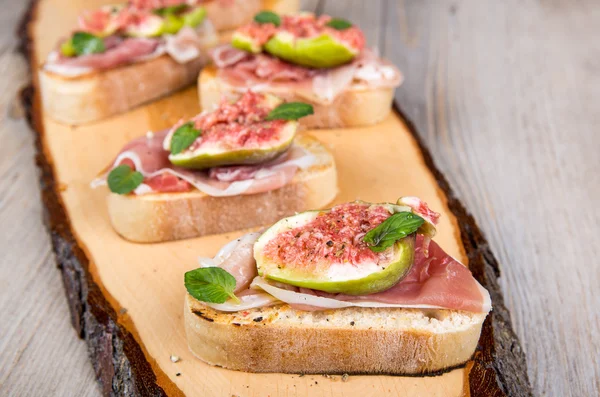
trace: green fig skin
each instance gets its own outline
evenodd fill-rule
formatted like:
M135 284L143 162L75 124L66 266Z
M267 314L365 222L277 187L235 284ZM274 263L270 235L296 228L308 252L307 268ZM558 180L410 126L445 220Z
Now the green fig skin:
M232 165L244 165L259 164L273 159L285 152L292 145L297 129L297 122L293 121L287 123L283 128L285 129L282 134L283 140L276 145L272 145L264 148L250 149L240 149L220 152L218 153L208 153L201 149L195 151L191 153L185 152L174 155L169 155L169 161L173 164L182 168L199 169L197 170Z
M199 7L187 13L186 13L181 16L184 25L194 28L200 25L205 19L207 14L206 9L202 7Z
M72 57L76 56L76 51L73 45L73 42L71 37L70 39L62 43L61 47L60 48L61 54L68 57Z
M163 24L162 32L168 34L176 34L184 25L184 19L174 15L167 15L164 20L164 26Z
M305 225L315 219L321 211L309 211L281 220L263 233L254 246L254 255L257 265L258 275L267 279L295 286L331 293L340 293L348 295L365 295L384 291L392 287L408 274L414 262L416 234L412 234L396 242L389 250L393 250L393 259L380 270L357 278L341 280L332 280L327 275L310 273L301 268L294 268L293 264L284 266L265 256L263 251L270 240L280 233ZM411 210L407 207L400 207L389 204L379 204L386 206L390 211L395 212ZM354 265L348 262L347 266L353 269Z
M250 37L239 32L235 32L232 37L231 45L236 48L241 50L255 54L262 52L262 47L254 40Z
M296 39L288 33L284 32L280 32L271 38L264 46L264 50L270 54L294 64L314 68L333 68L347 63L353 60L358 52L354 50L342 42L327 34L322 35L310 38L302 38Z
M395 261L391 263L383 270L372 274L363 278L345 281L331 281L300 279L296 279L291 272L286 272L266 274L258 274L268 279L299 287L307 288L330 293L339 293L349 295L366 295L384 291L392 287L405 277L412 265L414 260L414 254L415 236L412 235L397 242L394 247L397 253L397 257Z
M333 68L351 62L358 53L354 50L340 41L327 34L323 34L319 36L310 38L302 38L298 39L286 32L281 32L272 37L263 47L250 37L236 31L232 37L231 45L241 50L255 54L264 51L276 57L297 65L314 68Z

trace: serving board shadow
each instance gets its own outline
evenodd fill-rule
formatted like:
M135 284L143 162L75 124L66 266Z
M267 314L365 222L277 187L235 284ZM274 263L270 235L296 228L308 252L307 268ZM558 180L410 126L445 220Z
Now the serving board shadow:
M351 376L344 380L339 376L325 378L319 375L249 374L209 366L194 358L187 348L183 326L183 272L197 267L197 256L213 256L221 245L244 232L153 245L133 244L119 238L110 226L105 203L106 189L91 190L89 183L111 160L124 143L150 130L159 130L199 112L195 87L124 114L82 127L72 127L59 124L44 116L40 103L36 73L39 63L74 22L79 11L108 1L41 0L33 3L22 24L23 48L32 68L33 84L23 95L31 124L37 134L43 196L58 264L62 272L74 327L87 342L96 373L104 395L277 396L377 396L381 395L430 396L530 395L524 358L504 307L497 283L498 266L474 221L455 197L410 124L403 122L399 109L376 127L309 132L333 150L338 169L340 193L334 203L360 199L370 201L391 201L402 195L418 195L442 214L437 241L451 254L469 265L475 275L492 293L494 309L485 324L478 352L466 367L429 377ZM171 354L180 357L180 362L172 363Z

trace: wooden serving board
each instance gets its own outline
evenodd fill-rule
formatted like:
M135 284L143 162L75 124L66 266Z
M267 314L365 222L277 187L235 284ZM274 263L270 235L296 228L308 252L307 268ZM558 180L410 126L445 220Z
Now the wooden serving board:
M107 189L92 190L88 184L126 142L151 130L160 130L199 112L196 89L191 88L114 118L81 127L63 126L45 117L41 109L35 71L57 40L71 28L79 11L107 1L42 0L34 3L25 19L23 47L33 71L33 85L24 95L32 125L38 135L39 154L38 161L42 174L42 188L58 263L62 271L75 329L87 340L96 373L105 395L276 396L359 396L402 395L413 396L508 395L529 395L523 355L514 334L496 282L498 266L473 220L457 200L415 133L396 111L379 125L366 128L310 131L333 151L338 170L340 192L334 203L360 199L370 201L392 201L403 195L418 195L442 214L437 241L451 254L469 264L475 275L492 293L494 309L485 324L478 352L468 366L430 377L351 376L344 381L338 376L329 379L319 375L252 374L211 367L194 358L187 348L183 326L184 272L197 267L197 256L213 256L222 245L242 232L160 244L133 244L122 239L111 229L106 208ZM171 361L171 354L181 358L176 364Z

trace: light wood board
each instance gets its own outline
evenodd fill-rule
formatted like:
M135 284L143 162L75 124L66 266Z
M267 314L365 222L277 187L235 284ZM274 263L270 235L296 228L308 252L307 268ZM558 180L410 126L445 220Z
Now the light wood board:
M597 246L580 241L594 241L600 221L593 205L600 200L597 105L600 101L598 77L598 9L596 0L543 2L482 0L478 1L437 0L433 1L327 0L326 5L341 4L338 15L352 18L368 30L370 43L375 43L385 30L399 31L388 40L388 53L408 76L398 95L454 189L476 217L502 263L505 296L527 354L529 373L537 396L596 396L600 388L600 321L592 308L600 305ZM26 3L3 0L0 30L1 99L0 134L0 218L4 226L0 231L0 278L0 323L13 325L0 327L0 395L17 396L29 395L78 396L99 394L84 344L69 327L62 283L54 266L48 237L40 220L42 210L37 191L31 136L14 103L19 87L27 82L26 64L13 52L17 43L13 34ZM573 228L571 216L551 217L559 207L555 198L558 191L564 199L572 191L581 215ZM515 226L537 222L540 218L553 220L552 225L515 232ZM556 230L571 230L556 243ZM508 167L499 172L495 164L508 162ZM31 291L41 291L38 299L31 299ZM318 1L303 1L304 5L314 7Z
M336 382L320 377L267 374L248 374L211 367L194 358L187 349L182 323L183 293L183 273L197 267L197 256L212 256L226 242L240 234L236 233L155 245L131 244L116 235L109 224L105 203L106 189L93 190L88 186L95 174L105 166L124 143L148 130L160 130L175 122L180 117L198 112L195 88L174 96L116 118L87 127L70 128L45 119L47 154L54 164L57 180L61 187L61 197L67 209L76 237L90 260L95 281L109 294L116 310L127 309L122 319L137 336L154 366L162 371L187 395L237 395L260 396L267 394L279 395L283 392L303 395L312 387L311 395L379 395L387 390L402 390L409 395L417 395L424 390L433 395L462 394L464 375L461 369L441 377L416 378L352 376L349 382ZM437 188L436 182L423 163L414 141L396 115L391 117L379 126L365 129L322 131L314 134L333 150L339 171L340 193L337 203L358 199L370 201L394 200L401 195L418 195L443 214L438 240L451 254L464 259L452 219ZM183 358L176 365L170 361L170 354ZM169 390L169 384L160 385Z
M393 389L411 395L463 395L465 375L462 370L456 370L442 376L421 378L352 376L348 382L338 382L320 377L274 374L248 374L211 367L193 358L187 349L182 324L183 289L182 277L184 272L197 267L196 257L213 255L220 247L239 233L153 245L144 245L128 243L116 235L109 224L105 205L106 189L92 190L88 184L126 142L150 130L160 130L174 123L181 117L188 117L199 112L195 87L124 115L84 127L68 127L44 118L44 151L54 168L55 178L60 187L60 197L66 208L75 237L89 259L93 279L103 290L117 311L121 313L120 321L135 335L156 372L163 372L169 379L159 379L159 383L167 392L176 393L174 385L186 395L225 395L306 394L310 387L312 395L379 395ZM465 260L456 228L435 180L425 165L414 140L397 116L393 115L376 127L347 130L318 131L314 134L334 151L339 173L340 193L336 203L359 199L370 201L392 201L402 195L418 195L443 214L438 241L453 255ZM35 31L37 59L42 59L62 32L57 32L56 26L67 26L71 16L57 0L40 3ZM170 355L182 357L179 363L171 363Z
M423 163L408 156L398 159L398 153L404 153L404 151L410 151L418 156L418 151L410 135L399 122L397 118L392 117L383 124L381 129L377 129L377 132L373 131L362 131L358 130L343 132L342 131L325 133L323 136L325 141L335 149L344 150L344 154L339 156L341 163L346 163L348 171L355 170L364 170L364 167L373 156L369 156L369 153L381 152L381 148L376 145L369 145L361 147L357 145L365 133L370 133L376 138L394 142L394 145L387 145L385 149L392 149L383 151L385 156L381 156L383 160L390 159L399 169L389 169L389 165L377 163L373 165L370 171L363 174L361 178L354 178L354 174L350 173L342 181L345 197L343 195L339 200L345 201L350 199L359 198L374 200L392 200L393 198L385 197L381 197L389 194L398 195L391 191L401 184L388 183L391 179L379 178L381 176L402 176L402 181L406 183L401 188L414 190L410 194L417 194L429 200L435 207L442 208L437 206L435 201L440 199L439 192L435 187L436 183L432 176L429 175L430 187L423 190L419 183L427 180L426 174L429 172ZM93 254L94 249L89 248L84 240L86 233L94 233L102 235L104 227L97 229L93 226L100 226L100 224L90 224L87 211L93 210L95 214L102 214L102 204L98 204L101 200L94 196L86 196L86 194L81 194L87 186L87 181L82 183L82 178L85 179L87 171L83 169L89 165L95 164L101 156L97 157L98 149L110 148L111 152L109 156L112 157L113 152L118 149L123 142L117 143L112 139L115 130L124 125L122 119L119 125L118 118L108 122L93 126L89 133L84 129L78 129L74 131L54 126L50 123L46 123L45 128L46 136L57 136L57 138L48 139L48 146L49 150L47 154L56 161L55 166L58 171L57 176L60 183L61 193L62 198L69 209L69 215L73 221L74 230L82 246L86 247L88 256L92 261L93 273L97 282L105 287L109 293L111 288L107 287L106 280L113 279L116 274L118 274L122 267L114 268L110 267L105 270L106 274L102 275L104 266L97 265L103 262L95 258ZM173 112L191 111L190 115L194 113L190 100L196 96L193 92L188 91L179 95L177 101L166 105L162 102L158 104L151 105L146 109L141 109L127 116L125 124L129 126L132 124L138 125L144 129L154 129L161 128L175 121L172 118ZM455 234L451 233L457 231L447 227L448 233L446 236L442 235L442 244L446 243L447 246L455 246L449 251L460 258L460 245L457 241ZM410 385L419 387L419 382L413 378L409 379L403 378L394 378L395 387L398 391L398 382L400 382L400 387ZM127 323L128 327L133 331L136 324L135 316L131 312L129 308L127 314L121 318L122 322ZM209 252L214 252L218 247L215 239L206 239L197 246L203 246ZM402 164L420 164L420 167L423 172L422 176L420 172L408 172L406 166L403 170ZM432 385L436 383L435 379L439 380L443 378L426 378L428 381L428 393L436 392ZM354 133L359 135L351 137L354 147L344 140L347 135L343 137L338 133L343 133L347 134ZM174 247L177 252L173 257L177 259L177 254L181 254L183 258L189 259L187 253L183 254L186 248ZM126 290L131 289L131 285L125 286L117 281L117 284L121 287L113 287L114 290L122 289L135 295L136 292ZM359 184L366 183L373 184L375 189L371 188L367 192L363 192ZM107 239L104 244L99 244L103 250L108 246L119 245L118 241L113 244L112 240ZM146 269L134 272L141 275L149 280L155 279L152 275L145 273ZM83 142L77 139L72 139L68 134L76 133L84 138L91 138ZM454 376L452 380L458 385L464 381L461 373L461 376ZM67 169L63 171L63 168L77 163L81 169L77 170ZM141 133L132 134L131 130L127 129L127 133L119 138L125 139ZM118 307L121 303L114 293L111 302ZM356 160L365 157L361 167L357 166ZM112 131L109 138L101 135L107 131ZM157 362L152 362L153 366L160 366L161 357ZM446 389L440 391L443 395L447 395L450 390ZM150 261L158 258L153 255L146 264L155 262ZM79 148L77 149L69 150L67 154L64 147ZM447 385L451 383L448 379L444 379L443 384ZM76 218L82 218L84 226L78 225L80 221ZM136 254L133 248L135 258L143 259L140 255ZM140 333L136 336L144 342L144 338ZM353 387L347 390L357 391L355 382ZM371 383L375 377L360 377L362 378L371 379ZM40 52L39 48L36 48L36 53L38 57ZM379 183L387 184L379 189ZM312 383L309 382L305 384L312 388ZM336 386L336 390L343 390L345 389ZM72 216L75 212L84 215L80 215ZM357 382L358 377L353 377L353 381ZM454 374L452 373L444 376L447 378ZM152 112L154 116L149 116L148 112ZM156 115L161 115L160 119L156 119ZM63 130L63 133L51 132ZM385 386L378 392L384 392ZM145 307L142 310L152 311ZM315 382L315 386L323 382ZM54 39L48 39L52 44ZM174 109L172 108L174 104L178 106ZM138 284L144 284L144 282L138 281ZM411 389L418 394L417 389ZM101 128L102 132L94 129ZM100 140L93 140L100 136ZM117 145L115 149L110 145ZM359 389L358 389L363 395L365 393ZM49 35L44 35L45 40ZM443 212L448 212L445 207ZM88 137L90 133L94 137ZM89 246L94 245L90 241ZM164 342L156 342L164 345ZM409 192L402 192L403 195ZM223 392L226 390L221 390L218 392ZM53 23L57 21L52 19ZM88 228L86 232L86 223ZM59 137L62 133L63 137ZM174 253L172 251L169 256ZM162 285L165 283L158 283Z

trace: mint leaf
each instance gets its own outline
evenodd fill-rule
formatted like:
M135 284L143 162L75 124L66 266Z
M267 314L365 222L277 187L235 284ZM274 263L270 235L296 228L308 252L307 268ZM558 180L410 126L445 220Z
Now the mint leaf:
M80 56L83 55L87 55L97 53L101 53L105 51L105 47L103 39L101 38L86 32L75 32L72 38L72 46L74 50L76 55Z
M190 146L201 135L201 131L194 128L193 122L189 122L179 127L174 133L171 139L170 149L172 154L179 154Z
M160 16L173 15L177 14L187 9L188 5L184 3L185 4L182 4L171 6L164 7L152 10L153 13Z
M143 181L144 177L140 172L132 170L129 165L120 165L112 170L107 177L107 181L110 191L119 194L128 194L137 188Z
M333 28L337 30L345 30L353 26L352 23L346 20L337 18L332 18L326 25Z
M266 120L296 120L303 117L314 114L313 106L305 103L299 102L291 102L287 103L283 103L271 111L267 116Z
M410 212L399 212L392 215L379 225L370 231L363 237L363 241L368 244L370 249L375 252L380 252L390 247L399 240L411 234L416 232L419 227L424 223L424 219Z
M281 19L279 15L273 12L269 11L262 11L255 15L254 19L257 23L262 24L271 23L278 27L279 26L281 25Z
M199 268L185 273L184 278L185 286L189 294L199 301L214 303L224 303L229 297L239 304L239 299L234 295L233 291L235 290L236 282L235 278L229 273L223 269L218 267L208 267L204 268Z

